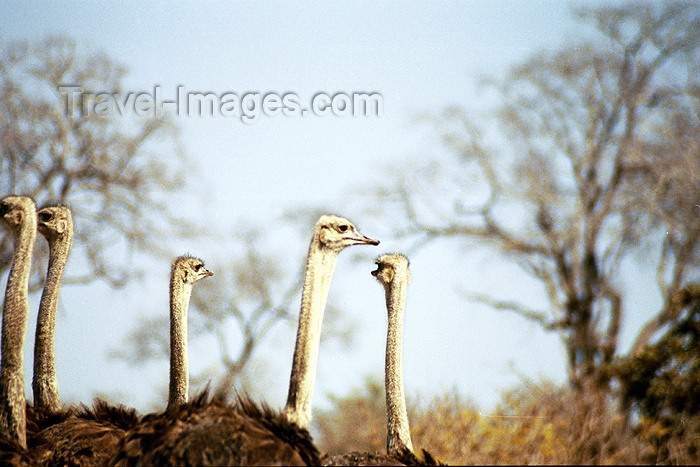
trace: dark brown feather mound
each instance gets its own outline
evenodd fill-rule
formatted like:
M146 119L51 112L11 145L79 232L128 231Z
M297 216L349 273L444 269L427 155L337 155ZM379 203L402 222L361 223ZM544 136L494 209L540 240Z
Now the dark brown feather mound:
M83 419L99 422L108 423L123 430L129 430L138 424L142 420L135 409L127 407L121 404L117 405L113 405L102 399L96 398L93 402L92 407L88 407L82 404L76 412L76 416Z
M28 454L27 450L14 441L0 436L0 466L32 466L36 465L33 459Z
M355 451L347 453L332 455L325 454L321 460L323 466L390 466L394 465L417 466L443 466L447 465L434 458L431 454L424 449L421 450L423 459L421 459L408 449L404 449L399 453L395 455L389 455L376 452L361 452Z
M28 439L29 452L40 465L66 465L70 466L105 465L114 457L127 430L134 427L141 420L135 410L121 405L113 406L100 399L95 399L92 407L85 406L71 407L58 413L33 409L33 425L41 428L40 431L32 431Z
M31 438L43 430L51 426L62 422L74 414L74 410L71 408L57 412L45 407L38 407L27 405L26 409L27 433L28 445L31 441Z
M384 466L405 465L397 459L377 452L365 452L354 451L346 453L333 455L325 454L321 460L323 466Z
M295 424L288 422L285 417L265 404L257 404L245 396L237 395L237 405L247 416L257 420L279 439L284 442L292 446L300 457L305 465L320 465L320 453L314 444L311 436L308 430L300 428Z
M308 432L288 423L279 415L265 406L259 407L248 399L239 397L236 404L228 404L222 396L210 397L206 389L192 401L180 407L144 417L144 421L129 431L113 461L116 465L125 466L177 465L320 465L319 453L312 442Z
M119 448L120 442L127 432L109 423L83 419L78 417L71 417L64 421L42 430L33 441L34 447L31 454L39 464L46 465L92 466L97 465L106 465Z

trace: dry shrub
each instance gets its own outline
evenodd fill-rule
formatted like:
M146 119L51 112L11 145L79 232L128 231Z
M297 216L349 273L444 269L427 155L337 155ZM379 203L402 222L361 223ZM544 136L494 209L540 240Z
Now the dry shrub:
M414 446L428 448L433 454L453 464L624 464L644 462L650 451L641 440L635 438L625 426L625 417L617 412L607 396L602 392L591 390L578 393L546 383L537 384L526 383L503 394L502 403L490 414L479 413L472 404L462 401L458 394L447 394L435 398L412 425Z
M660 465L700 465L700 414L692 415L683 414L679 416L674 416L672 420L665 417L661 419L653 419L649 417L642 417L634 429L635 433L649 447L644 462Z
M425 408L421 408L419 403L412 404L410 412L412 440L415 448L419 449L423 448L444 462L454 465L463 465L467 463L481 463L472 458L474 453L480 451L484 441L483 421L474 403L453 390L433 398Z
M328 396L334 408L318 411L314 416L314 424L319 434L315 438L322 452L332 454L339 454L352 451L371 451L386 452L386 416L384 382L374 377L367 377L363 388L352 389L349 395L342 397L332 395Z

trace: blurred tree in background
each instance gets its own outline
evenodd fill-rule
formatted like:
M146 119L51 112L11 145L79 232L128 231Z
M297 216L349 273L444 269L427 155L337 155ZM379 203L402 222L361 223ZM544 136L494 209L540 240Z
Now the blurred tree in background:
M578 11L577 16L596 27L597 35L559 50L548 50L512 68L503 78L486 80L495 95L495 110L482 118L461 107L447 108L441 116L430 117L445 145L456 157L443 162L430 160L423 171L410 165L396 174L394 183L378 191L386 216L401 218L392 223L403 227L396 235L414 240L416 245L452 238L492 247L542 286L548 302L539 308L493 296L469 293L467 298L518 314L561 336L566 349L570 384L581 390L590 385L608 386L610 374L606 369L616 357L624 314L636 312L627 306L629 295L624 286L624 262L643 256L644 268L653 263L662 305L638 333L631 354L639 353L661 329L678 321L680 312L671 299L688 284L700 281L700 209L697 190L700 185L700 128L697 103L700 96L700 4L694 3L645 2Z
M178 129L170 118L137 118L115 114L103 115L83 111L80 98L74 108L70 108L58 87L75 86L87 93L122 93L126 69L102 53L82 50L71 38L57 36L34 42L16 42L5 45L0 51L0 93L4 98L0 110L0 185L3 195L20 194L32 197L39 207L51 203L60 203L71 207L76 228L73 256L81 256L88 268L80 277L68 274L64 283L88 282L98 279L107 280L112 286L121 286L141 271L128 260L128 252L149 252L168 257L172 254L163 245L162 236L184 236L188 230L188 223L171 215L167 199L183 185L183 156L178 139ZM0 273L8 269L11 260L12 238L4 229L0 234ZM35 268L33 288L39 287L43 280L42 268Z
M684 459L700 459L700 285L693 284L678 293L673 299L673 304L681 310L679 319L659 339L631 357L620 359L611 371L618 379L621 385L620 390L623 406L627 410L634 408L641 415L635 431L653 447L653 462L663 461L678 464Z
M546 302L539 307L497 296L468 292L466 298L524 317L549 331L558 333L566 350L570 384L566 389L527 383L504 395L494 414L484 417L467 404L449 397L436 400L413 421L414 446L426 448L447 461L458 463L655 463L694 464L699 462L700 426L698 419L698 347L697 288L700 281L700 119L700 5L696 2L643 2L583 9L575 12L584 25L594 26L586 37L559 50L549 49L511 68L502 78L484 80L493 108L484 115L457 105L427 118L451 156L410 163L394 170L393 182L375 191L384 221L401 227L396 237L411 240L415 248L444 239L490 247L542 286ZM651 311L633 308L627 273L633 266L656 279L661 306ZM622 353L618 342L627 316L643 312L650 317L638 330L628 355ZM332 424L343 433L359 428L336 421ZM349 398L335 401L339 409L347 403L361 404Z

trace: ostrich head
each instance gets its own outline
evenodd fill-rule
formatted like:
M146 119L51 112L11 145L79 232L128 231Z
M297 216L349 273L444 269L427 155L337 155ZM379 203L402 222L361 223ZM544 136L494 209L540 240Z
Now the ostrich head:
M34 214L34 203L31 198L20 196L8 196L0 201L0 216L9 229L15 232L19 231L27 215Z
M319 218L316 225L315 232L322 247L338 252L349 246L361 244L378 245L380 241L365 236L360 233L350 221L341 217L333 215L324 215Z
M67 233L71 233L72 229L72 217L71 212L67 207L61 206L50 206L42 209L37 212L38 223L37 228L40 233L47 238L58 237Z
M199 280L213 275L214 273L206 268L205 267L203 261L197 258L185 255L177 258L172 264L174 279L186 284L193 284Z
M410 280L410 274L408 270L409 260L404 256L400 254L385 254L376 259L375 263L378 268L370 273L383 285L387 285L392 282L398 271L405 271L407 281Z

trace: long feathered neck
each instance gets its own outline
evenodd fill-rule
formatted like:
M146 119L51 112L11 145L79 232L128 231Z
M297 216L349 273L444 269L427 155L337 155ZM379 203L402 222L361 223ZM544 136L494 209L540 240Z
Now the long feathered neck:
M16 442L26 449L26 401L24 389L23 350L29 310L28 289L32 253L36 234L36 215L31 215L23 220L19 232L16 232L12 265L8 278L2 320L2 350L0 374L0 435Z
M388 316L388 325L385 368L385 382L387 413L387 454L396 455L405 449L412 451L413 447L411 442L402 371L402 349L403 319L408 278L403 276L398 270L392 281L385 285L385 293Z
M315 380L321 333L321 328L332 276L337 262L338 252L323 247L317 233L312 240L307 258L298 329L287 401L285 411L288 420L303 428L309 429L311 417L311 403Z
M72 243L72 232L68 230L61 235L55 235L48 239L50 252L46 281L40 303L36 330L34 354L34 372L32 385L34 397L34 405L38 407L45 407L53 411L59 411L61 407L55 363L54 351L55 345L55 323L57 306L61 280L63 275Z
M171 341L170 376L168 408L175 408L187 402L188 396L189 377L187 347L187 313L193 285L185 282L174 272L171 276L170 311L170 337Z

